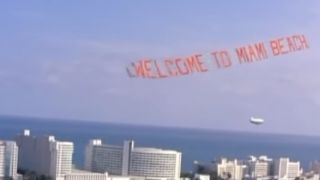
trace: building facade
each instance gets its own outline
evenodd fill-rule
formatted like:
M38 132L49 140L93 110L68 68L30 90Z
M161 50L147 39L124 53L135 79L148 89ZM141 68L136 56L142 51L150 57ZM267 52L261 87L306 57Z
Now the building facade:
M194 180L210 180L210 175L204 174L194 174L193 178L191 179Z
M242 180L243 179L245 174L246 166L240 163L239 163L237 159L231 160L229 160L225 158L221 158L219 162L216 163L216 168L217 176L224 179L238 180Z
M261 156L257 158L253 156L250 156L250 159L245 163L247 166L247 178L245 179L272 179L273 173L273 160L268 158L267 156Z
M107 171L108 173L116 175L121 175L122 173L122 162L123 148L120 146L114 146L110 145L102 144L101 140L91 140L87 146L85 152L85 169L88 170L94 170L92 171L103 173Z
M55 141L50 144L51 159L50 157L50 175L53 177L60 177L71 172L72 172L72 157L74 149L73 148L73 143L71 142L65 142Z
M175 151L170 151L166 150L166 151L160 149L142 148L137 148L132 151L130 155L129 164L130 162L129 169L129 174L127 175L134 176L159 177L164 177L172 179L176 179L180 178L181 155Z
M97 173L80 170L73 169L72 173L67 174L63 175L62 179L60 180L131 180L131 178L130 177L120 176L109 176L109 174L107 173Z
M102 144L100 140L91 140L86 148L85 161L85 165L86 169L91 171L98 172L102 173L107 172L114 175L130 176L143 177L148 177L158 179L162 178L167 179L180 179L181 159L181 153L176 151L169 150L165 150L153 148L145 148L135 147L133 141L125 141L123 146L114 146Z
M9 178L15 179L19 179L20 177L17 172L18 160L18 148L15 142L13 141L0 141L0 179Z
M289 160L291 159L287 158L280 158L274 161L274 173L275 179L282 180L293 180L296 178L301 176L302 172L302 171L300 168L300 163L299 161L295 162Z
M54 179L58 179L59 177L72 171L72 163L73 147L73 143L69 142L57 141L54 136L49 136L37 137L31 136L29 130L24 130L23 134L17 136L16 141L19 148L19 152L20 156L19 161L19 168L26 170L33 171L40 175L44 175L53 177Z

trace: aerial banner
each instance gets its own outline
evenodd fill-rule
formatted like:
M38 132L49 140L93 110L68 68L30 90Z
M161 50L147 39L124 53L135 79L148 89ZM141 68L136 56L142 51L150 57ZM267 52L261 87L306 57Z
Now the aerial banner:
M231 49L216 50L208 53L198 53L183 57L176 57L159 60L151 59L142 59L131 63L126 67L127 72L130 77L155 79L175 77L207 72L216 69L226 69L231 67L236 64L248 64L265 60L271 57L284 55L298 51L301 51L309 48L309 43L305 35L301 34L293 35L273 39L269 41L252 43Z

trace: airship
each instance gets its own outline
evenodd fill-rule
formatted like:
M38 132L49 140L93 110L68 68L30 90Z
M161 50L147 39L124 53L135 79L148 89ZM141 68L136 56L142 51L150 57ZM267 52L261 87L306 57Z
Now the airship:
M264 119L260 118L251 117L249 121L250 121L250 123L257 125L263 124L264 123Z

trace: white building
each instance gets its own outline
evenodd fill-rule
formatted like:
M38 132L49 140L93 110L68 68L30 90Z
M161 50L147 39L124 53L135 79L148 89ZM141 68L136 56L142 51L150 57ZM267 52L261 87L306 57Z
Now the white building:
M320 178L319 174L315 172L311 171L311 172L304 173L300 178L302 180L319 180Z
M6 164L5 159L5 144L2 142L0 142L0 178L2 179L6 176L5 169Z
M194 180L210 180L210 175L204 174L194 174L193 179Z
M151 148L144 148L134 147L134 141L125 141L123 146L114 146L102 144L100 140L91 140L86 148L85 161L85 165L86 169L91 171L103 173L104 172L108 172L114 175L130 176L141 177L146 177L156 179L180 179L181 159L181 153L176 151Z
M108 173L97 173L85 171L79 170L75 170L74 168L71 173L63 175L61 179L62 180L130 180L130 177L120 176L109 176Z
M17 174L18 153L18 148L15 142L13 141L0 141L0 179L9 178L15 179L19 179L22 177L21 176Z
M287 158L281 158L274 161L274 174L277 180L293 180L297 177L298 177L302 174L302 170L300 168L300 163L299 161L295 162L289 160L291 159Z
M34 171L40 175L45 175L53 177L55 179L57 179L65 174L71 173L72 169L73 142L64 142L55 140L55 136L51 136L35 137L31 136L29 130L24 130L24 134L16 136L16 141L19 148L19 168L27 170Z
M55 141L50 144L51 159L49 160L51 161L50 168L50 175L53 177L59 177L69 173L72 171L72 163L73 147L73 143L71 142L63 142Z
M181 157L181 153L174 151L165 150L149 148L136 148L132 150L132 151L128 160L130 164L129 167L129 171L128 175L133 176L159 177L164 177L170 179L180 179Z
M255 156L250 156L250 159L246 162L247 168L247 179L272 179L273 174L272 173L272 169L273 161L266 156L260 156L259 158L253 157Z
M221 158L219 162L216 163L216 167L217 173L218 176L224 179L238 180L242 180L244 178L246 166L239 163L237 159L232 160L232 161L225 158Z

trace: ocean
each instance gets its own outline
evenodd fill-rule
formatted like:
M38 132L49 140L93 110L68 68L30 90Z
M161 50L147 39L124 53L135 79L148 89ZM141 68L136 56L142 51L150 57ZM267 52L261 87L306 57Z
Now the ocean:
M0 139L12 139L24 129L30 129L32 135L53 135L59 140L73 141L75 146L74 163L79 168L83 167L84 155L84 149L89 140L95 138L100 138L106 143L118 145L122 145L123 141L131 139L135 141L135 146L152 147L176 150L182 152L182 172L191 171L193 166L193 161L208 162L223 157L246 159L250 155L266 155L272 158L285 157L289 157L293 160L299 160L305 169L309 169L309 162L316 160L320 160L320 137L301 136L293 135L280 135L223 131L195 129L170 128L115 124L94 122L54 120L16 117L10 117L0 116Z

